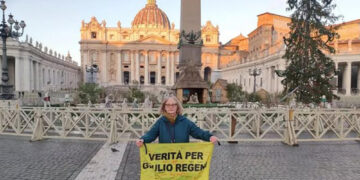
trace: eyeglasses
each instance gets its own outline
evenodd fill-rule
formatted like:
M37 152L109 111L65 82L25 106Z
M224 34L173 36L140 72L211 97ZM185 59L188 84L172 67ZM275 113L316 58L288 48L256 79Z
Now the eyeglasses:
M165 104L166 107L177 107L177 104Z

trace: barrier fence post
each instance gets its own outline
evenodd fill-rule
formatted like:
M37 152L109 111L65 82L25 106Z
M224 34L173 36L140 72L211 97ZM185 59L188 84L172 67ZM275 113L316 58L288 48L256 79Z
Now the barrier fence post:
M116 115L114 109L112 109L110 118L111 124L110 133L108 138L108 142L109 144L113 144L117 142L117 135L116 120Z
M296 135L294 127L294 109L289 109L288 113L285 119L286 123L285 122L286 128L284 132L284 139L283 143L284 143L291 146L298 146L297 139L296 140Z
M42 119L41 111L40 109L36 109L35 112L36 113L35 118L35 122L36 122L35 126L31 139L31 141L38 141L43 139L44 127Z

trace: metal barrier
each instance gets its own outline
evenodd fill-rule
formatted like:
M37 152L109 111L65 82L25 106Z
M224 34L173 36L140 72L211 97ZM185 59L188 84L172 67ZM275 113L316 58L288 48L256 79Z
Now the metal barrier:
M245 110L221 108L213 108L209 109L199 108L190 108L184 110L184 115L194 122L200 127L211 132L215 135L222 141L282 141L290 145L296 145L298 141L325 141L360 140L360 112L353 110L326 110L322 109L310 110L269 109ZM62 138L96 140L107 140L111 143L119 141L132 141L142 136L160 116L158 109L130 109L108 108L31 108L24 107L20 108L0 107L0 134L30 136L32 140L40 140L44 138Z

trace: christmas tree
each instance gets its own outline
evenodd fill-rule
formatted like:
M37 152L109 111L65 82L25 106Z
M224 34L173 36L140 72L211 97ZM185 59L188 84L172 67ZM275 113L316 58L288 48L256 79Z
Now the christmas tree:
M284 57L288 64L286 70L279 74L283 77L282 83L285 87L285 92L290 92L297 88L294 92L296 95L296 101L304 103L320 103L322 97L324 94L329 101L338 97L332 93L333 85L330 84L330 80L335 76L335 65L333 61L328 55L336 52L333 47L329 46L329 43L339 36L335 31L335 26L332 25L338 20L339 16L335 16L332 11L336 6L333 2L333 0L288 0L289 7L286 9L295 12L291 15L290 32L288 37L284 37L284 41L286 46L286 51Z

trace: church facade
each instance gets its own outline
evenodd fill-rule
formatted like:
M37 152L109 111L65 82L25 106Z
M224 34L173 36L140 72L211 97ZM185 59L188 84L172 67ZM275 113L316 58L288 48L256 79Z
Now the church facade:
M94 64L98 65L99 71L95 78L97 83L105 87L114 86L124 86L138 83L146 87L160 87L169 88L173 86L179 74L178 63L179 65L179 51L177 47L179 40L180 33L178 29L175 29L174 23L171 24L167 16L157 5L155 0L148 0L144 8L139 11L133 19L131 27L122 27L120 20L117 24L117 27L106 27L106 21L99 22L95 17L91 18L90 22L82 22L80 48L81 46L81 64L83 72L83 80L88 81L90 73L86 72L86 68ZM239 59L245 52L232 44L222 46L219 42L219 28L208 21L202 28L202 37L203 41L202 56L202 65L201 74L206 81L215 81L215 76L223 64L235 59Z

